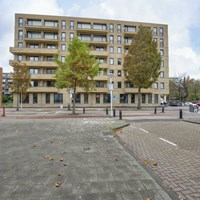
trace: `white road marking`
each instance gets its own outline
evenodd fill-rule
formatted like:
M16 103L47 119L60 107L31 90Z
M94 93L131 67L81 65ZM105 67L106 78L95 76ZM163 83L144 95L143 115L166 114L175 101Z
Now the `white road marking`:
M176 144L169 141L163 138L159 138L164 141L165 141L165 142L170 144L174 146L178 146Z
M148 131L141 128L139 128L140 130L144 132L149 133Z

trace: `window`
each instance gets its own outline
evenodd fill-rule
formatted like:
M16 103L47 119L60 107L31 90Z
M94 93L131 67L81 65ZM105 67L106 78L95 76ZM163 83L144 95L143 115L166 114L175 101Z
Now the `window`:
M164 39L162 38L160 38L160 47L163 48L164 46Z
M134 86L132 83L128 82L126 82L126 88L133 88Z
M46 87L54 87L55 85L55 81L46 81Z
M120 58L117 59L117 64L120 65L122 65L122 59Z
M73 40L74 36L74 33L70 32L70 41Z
M56 49L58 47L55 45L51 44L47 44L46 48L51 49Z
M164 36L163 28L160 28L160 36Z
M44 38L47 39L58 39L58 34L56 33L44 33ZM39 37L37 35L38 39L40 37L41 38L41 35L39 35Z
M160 85L160 89L164 89L164 82L161 82Z
M146 95L144 94L142 94L142 103L145 104L146 102Z
M158 82L154 83L154 88L157 89L158 89L158 83L156 83Z
M78 28L83 29L91 29L91 23L78 23ZM95 29L94 26L93 28ZM100 28L99 27L99 29L100 29Z
M161 71L160 76L162 78L164 78L164 73L165 72Z
M121 75L121 70L118 70L117 75L119 77L121 77L122 73Z
M23 56L22 55L18 55L18 61L22 61L23 60Z
M122 88L122 82L117 82L118 88Z
M114 65L114 58L110 58L110 65Z
M66 34L67 33L63 32L61 34L61 40L62 42L66 41Z
M23 94L22 93L22 98L21 97L21 93L20 96L20 104L22 99L22 104L23 103L29 103L29 94L27 93Z
M65 60L65 56L61 56L61 60L64 64Z
M121 44L122 43L121 36L118 35L117 38L117 44Z
M157 45L157 38L154 38L154 43L155 41Z
M103 103L110 103L110 94L103 94Z
M74 28L74 21L70 21L70 29L73 30Z
M38 74L39 72L37 68L30 68L29 71L30 74Z
M38 94L37 93L33 93L33 104L37 104L38 102Z
M39 61L39 57L37 56L30 56L29 59L31 61Z
M158 104L158 94L154 94L154 103L157 104Z
M164 60L162 60L161 63L161 67L164 67Z
M110 70L110 74L113 74L114 76L114 70Z
M135 94L131 94L131 103L133 103L134 105L135 101Z
M50 93L46 93L46 104L50 104Z
M80 93L78 94L76 94L75 104L76 103L81 103L81 97Z
M46 61L55 61L55 58L52 56L47 56L46 59Z
M121 47L117 47L117 53L120 54L122 53L122 51Z
M84 104L88 104L88 94L84 94Z
M23 39L23 32L24 31L20 30L18 32L18 39L21 40Z
M153 35L156 36L157 36L157 27L154 27L153 30Z
M121 33L121 24L118 24L117 27L117 33Z
M102 81L96 81L96 88L104 88L104 82Z
M39 44L31 44L30 43L29 48L39 48Z
M18 27L23 27L23 18L19 18L18 21Z
M58 21L44 21L44 26L47 26L52 27L50 26L54 27L58 27Z
M46 74L55 74L56 73L56 69L47 68L46 70Z
M114 47L112 46L110 46L110 53L114 53Z
M106 24L93 24L93 29L100 30L106 30Z
M114 36L112 35L110 35L110 44L114 44Z
M136 32L136 26L124 26L124 31L127 32Z
M32 87L38 87L38 80L31 80L30 83Z
M120 103L128 103L128 94L120 94Z
M113 33L114 31L114 25L112 24L110 24L110 32Z
M64 20L62 20L61 27L62 29L66 29L66 21Z
M23 43L22 42L18 42L18 48L22 48L23 47Z
M96 104L100 104L100 94L96 94Z
M63 103L63 94L58 93L54 93L54 102L55 104L59 103Z
M152 94L148 94L148 103L151 104L152 104Z
M61 50L64 51L66 50L66 45L64 44L61 45Z
M104 51L105 50L104 47L98 47L98 46L94 49L97 51Z
M160 51L160 55L163 56L164 56L164 50L162 48Z

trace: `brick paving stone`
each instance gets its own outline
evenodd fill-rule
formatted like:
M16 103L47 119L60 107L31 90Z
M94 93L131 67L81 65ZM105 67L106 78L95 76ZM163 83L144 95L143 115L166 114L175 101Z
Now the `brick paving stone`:
M196 200L200 198L191 196L193 193L198 194L199 193L198 186L200 182L199 173L200 175L200 154L198 154L200 147L200 133L199 124L193 124L181 121L177 122L168 121L168 122L161 121L159 122L132 122L130 126L123 129L118 135L127 147L132 151L135 156L139 158L139 159L142 164L144 159L148 161L148 166L152 168L152 169L164 182L166 184L180 195L180 198L185 199L192 198ZM174 146L168 143L161 140L160 138L167 140L176 144L178 146ZM158 162L158 166L154 167L150 164L154 161Z

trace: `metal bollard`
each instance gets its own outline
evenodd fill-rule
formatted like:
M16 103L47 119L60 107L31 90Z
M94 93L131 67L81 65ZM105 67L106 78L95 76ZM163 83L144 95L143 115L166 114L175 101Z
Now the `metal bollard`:
M164 113L164 107L162 107L162 113Z
M106 115L108 115L108 108L106 106Z
M122 112L123 111L119 110L119 120L122 120Z
M182 110L181 108L179 111L179 119L183 119L183 115Z
M155 115L157 112L157 108L155 106L154 113Z
M70 104L68 104L68 111L70 111Z
M83 108L83 114L85 114L85 108Z
M113 109L113 117L117 116L116 115L115 109Z
M5 107L3 107L3 110L2 117L5 117Z

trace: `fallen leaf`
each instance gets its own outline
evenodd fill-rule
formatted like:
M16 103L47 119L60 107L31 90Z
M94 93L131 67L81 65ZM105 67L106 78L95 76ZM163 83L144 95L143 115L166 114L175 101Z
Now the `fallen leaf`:
M148 161L146 160L144 160L143 164L146 165L148 164Z
M59 176L61 176L60 172L58 175Z
M148 197L148 198L145 199L147 200L152 200L152 199Z
M49 160L53 160L53 158L49 156L44 156L44 158Z
M61 185L61 182L55 182L55 186L58 187L62 186Z
M157 162L152 162L153 167L154 166L157 166Z
M61 162L64 161L64 157L61 157L60 160Z
M64 166L67 166L67 163L64 163Z

